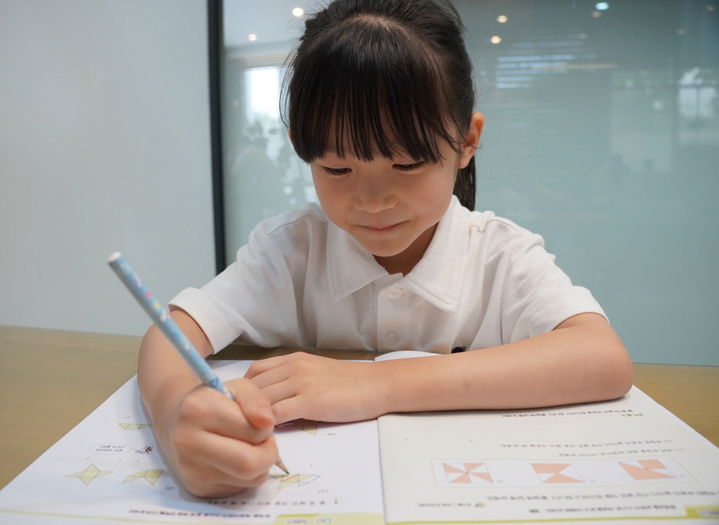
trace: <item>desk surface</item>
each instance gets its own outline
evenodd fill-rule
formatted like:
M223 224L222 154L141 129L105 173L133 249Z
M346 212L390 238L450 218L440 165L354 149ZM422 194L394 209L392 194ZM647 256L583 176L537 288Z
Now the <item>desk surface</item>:
M0 487L5 485L113 393L135 373L139 337L133 337L0 326L0 429ZM719 447L719 367L706 367L636 364L635 369L635 384ZM283 352L231 347L221 353L220 358L237 359L255 359ZM377 354L360 352L331 352L332 356L341 358L368 359Z

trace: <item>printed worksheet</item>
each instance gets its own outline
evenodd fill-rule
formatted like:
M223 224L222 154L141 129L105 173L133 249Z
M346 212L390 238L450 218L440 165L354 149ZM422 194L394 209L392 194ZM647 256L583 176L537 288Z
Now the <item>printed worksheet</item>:
M378 525L384 523L376 421L337 425L298 421L280 426L276 433L278 448L291 474L285 474L274 467L269 480L262 486L233 497L211 500L196 498L182 488L165 465L140 400L134 377L0 492L0 523L31 524L189 523ZM243 375L250 362L214 361L212 365L223 380Z
M615 401L539 410L490 411L382 416L379 421L380 442L387 524L444 524L566 522L667 524L672 522L719 523L719 449L635 387L625 398Z

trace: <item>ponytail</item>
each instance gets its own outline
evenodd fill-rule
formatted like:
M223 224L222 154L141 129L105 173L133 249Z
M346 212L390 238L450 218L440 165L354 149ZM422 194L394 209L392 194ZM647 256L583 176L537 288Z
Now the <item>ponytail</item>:
M473 155L466 167L459 170L457 176L454 187L453 192L463 206L471 211L474 211L476 194L476 176L475 159Z

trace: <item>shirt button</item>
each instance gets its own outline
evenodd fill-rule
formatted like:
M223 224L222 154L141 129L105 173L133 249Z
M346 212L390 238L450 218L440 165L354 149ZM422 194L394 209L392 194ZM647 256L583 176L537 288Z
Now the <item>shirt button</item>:
M396 300L400 298L403 294L403 290L400 288L394 288L389 292L388 296L390 300Z
M386 333L385 338L387 342L391 344L395 344L399 341L399 337L397 333L391 331Z

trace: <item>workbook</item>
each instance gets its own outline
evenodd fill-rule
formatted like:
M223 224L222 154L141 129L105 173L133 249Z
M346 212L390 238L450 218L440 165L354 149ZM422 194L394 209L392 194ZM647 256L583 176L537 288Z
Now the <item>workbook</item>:
M276 442L290 474L274 469L264 485L225 499L198 499L183 489L163 461L133 378L0 492L0 523L16 525L149 523L164 524L382 525L436 524L537 523L719 523L719 449L635 387L622 400L534 410L474 411L385 415L377 420L346 424L294 421L277 427ZM243 375L251 363L247 361L212 361L212 365L223 380Z

